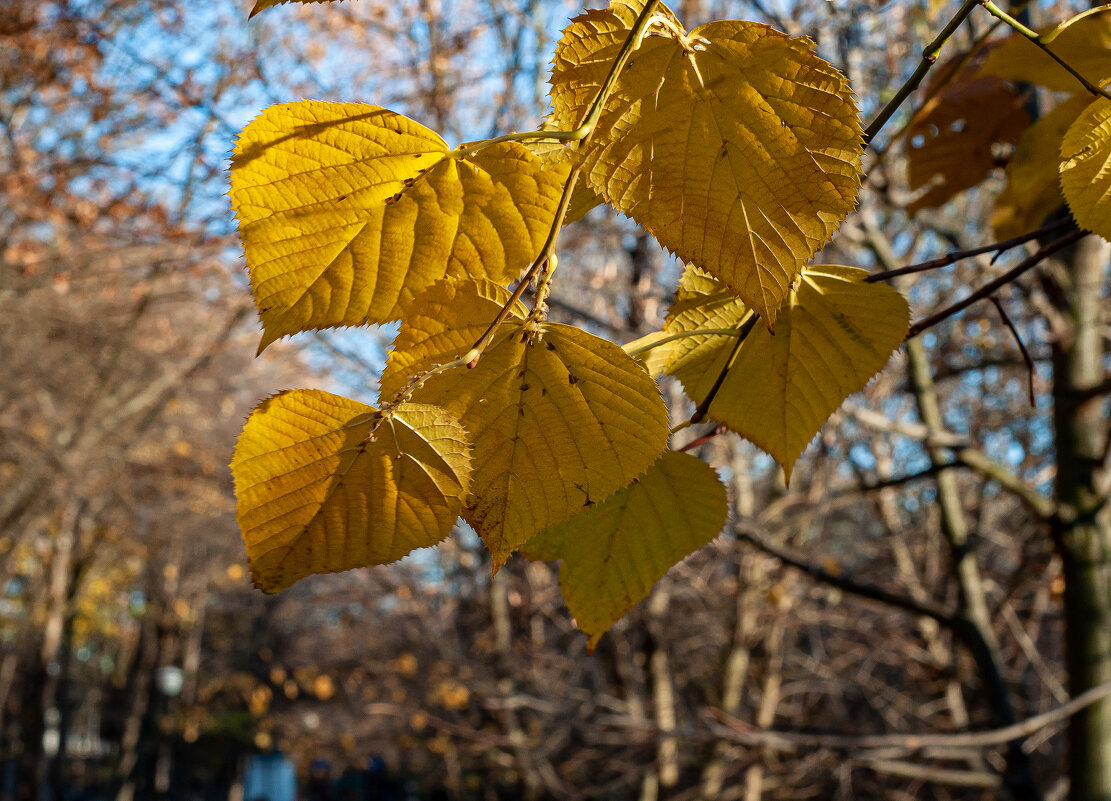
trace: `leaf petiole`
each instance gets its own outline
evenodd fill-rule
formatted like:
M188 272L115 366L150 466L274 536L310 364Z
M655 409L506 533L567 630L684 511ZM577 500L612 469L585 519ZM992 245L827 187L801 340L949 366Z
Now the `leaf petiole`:
M519 282L512 295L491 324L466 355L468 368L475 368L482 354L489 345L501 324L508 318L511 308L521 297L527 287L553 255L556 241L572 197L573 191L581 172L581 166L575 165L569 174L547 238L536 259Z
M1090 93L1111 100L1111 95L1105 90L1091 82L1046 45L1054 39L1070 24L1080 17L1067 21L1048 33L1044 37L1026 26L995 4L992 0L981 0L981 5L991 14L1037 46L1047 55L1079 81Z
M735 327L726 329L699 329L678 332L646 344L627 352L629 356L634 358L655 348L683 338L695 336L719 336L742 337L741 331Z
M555 130L545 130L511 133L473 143L461 148L453 155L457 158L464 158L487 147L504 142L517 142L537 140L552 140L574 142L583 142L591 136L607 100L632 52L638 47L652 24L661 22L670 23L666 18L653 13L661 0L650 0L642 10L611 67L583 122L575 129L563 131Z
M754 327L760 316L750 311L742 320L736 331L737 340L728 358L707 395L698 405L690 420L691 424L700 422L705 418L711 404L721 388L725 379L732 368L747 337Z
M1104 12L1111 11L1111 5L1100 5L1080 13L1060 23L1051 30L1039 35L1038 39L1041 43L1046 45L1050 44L1062 33L1070 26L1084 18Z
M527 138L565 138L579 142L580 149L589 141L606 102L631 54L639 45L652 20L656 8L661 0L649 0L639 14L595 99L585 120L573 132L533 132L539 135ZM507 318L514 303L519 300L527 286L545 265L553 254L555 245L569 206L573 191L582 171L581 165L574 165L569 175L547 238L537 258L520 281L513 294L486 331L467 355L473 357L466 362L469 368L474 368L500 326ZM480 149L504 138L499 137L470 147ZM508 137L521 136L509 133ZM551 134L565 134L565 136L555 136Z

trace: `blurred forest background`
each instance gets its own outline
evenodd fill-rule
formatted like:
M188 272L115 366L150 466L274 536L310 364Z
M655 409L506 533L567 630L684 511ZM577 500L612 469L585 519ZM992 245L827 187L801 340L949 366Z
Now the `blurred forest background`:
M253 755L282 752L301 775L385 770L410 799L986 799L1007 797L1004 784L1031 777L1050 799L1067 796L1064 719L1042 726L1023 748L960 741L921 750L893 735L997 728L1046 712L1066 701L1062 571L1049 526L1055 477L1052 273L1064 262L1048 263L1000 297L1038 368L1032 376L995 307L983 303L906 347L864 394L850 398L799 462L789 491L771 460L730 434L694 447L731 482L734 515L720 539L676 568L591 654L560 601L555 566L515 559L493 579L479 541L466 531L395 566L308 579L274 598L252 590L237 530L228 462L242 421L260 398L288 386L324 386L371 403L391 330L305 334L253 358L259 333L225 196L227 157L238 130L267 104L301 98L374 102L416 118L456 142L535 126L546 110L546 69L560 28L581 9L563 0L369 0L269 10L247 24L247 3L224 0L0 0L0 799L240 799ZM676 10L689 28L713 18L747 18L815 39L821 54L850 76L867 119L904 79L955 7L941 0L681 0ZM660 326L679 268L628 220L600 208L564 233L552 314L623 343ZM867 180L861 203L819 261L888 268L992 241L989 213L999 177L939 208L910 213L903 146L897 142ZM992 263L990 253L901 286L920 314L1003 269L1022 253ZM1027 10L1035 25L1082 9L1056 2ZM989 31L986 14L957 31L953 52ZM880 748L853 737L891 733Z

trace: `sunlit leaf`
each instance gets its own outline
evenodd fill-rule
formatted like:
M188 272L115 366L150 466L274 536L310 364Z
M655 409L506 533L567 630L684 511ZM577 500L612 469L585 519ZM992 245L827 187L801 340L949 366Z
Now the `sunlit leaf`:
M1000 240L1018 236L1041 226L1048 216L1063 206L1065 202L1060 188L1059 157L1062 140L1067 129L1090 102L1089 96L1075 96L1065 101L1037 120L1020 138L1007 168L1007 183L995 201L991 219L994 232Z
M555 170L561 181L566 180L575 156L568 144L557 140L537 140L524 142L528 149L542 160L546 169ZM575 185L564 220L565 225L579 221L591 210L605 201L590 187L586 180L580 178Z
M690 455L669 450L638 479L605 500L548 529L529 542L524 550L530 559L561 560L560 583L565 603L593 648L602 634L650 592L652 586L676 563L716 538L725 523L728 509L726 491L715 471L702 461Z
M1029 125L1030 118L1012 86L1001 79L988 77L954 81L942 90L906 134L908 146L908 183L911 190L928 189L907 208L911 215L922 209L940 206L957 194L982 182L1000 162L997 148L1013 143Z
M514 279L533 261L548 233L563 182L522 145L504 142L461 160L436 133L406 118L376 106L305 101L271 107L242 131L232 161L231 198L238 217L253 290L265 331L262 348L279 337L300 331L399 319L403 306L425 288L444 276L487 277L500 283Z
M1060 156L1061 186L1073 216L1079 225L1111 241L1111 100L1101 97L1093 101L1068 128L1061 145Z
M792 39L766 25L735 21L710 23L686 35L664 7L664 22L655 26L631 58L606 105L584 163L588 182L601 196L645 226L667 248L726 282L771 325L791 282L806 261L830 236L854 204L859 186L861 135L855 104L844 76L815 55L809 38ZM555 56L552 78L552 123L566 129L577 127L583 120L640 8L617 0L610 8L581 15L565 30Z
M505 324L474 369L458 368L432 377L412 396L415 400L442 406L458 416L475 442L471 500L463 516L484 539L496 566L538 532L611 495L650 466L667 443L668 423L664 404L653 380L616 345L577 328L555 324L528 324L515 317ZM408 377L458 357L482 333L499 307L480 286L460 281L444 303L439 285L415 301L401 328L383 382L383 393L395 391Z
M326 573L395 561L416 548L433 545L447 536L462 509L470 474L469 441L460 423L442 409L419 404L402 404L385 417L372 407L325 392L293 389L262 402L250 416L239 440L231 466L236 485L239 521L256 586L267 592L276 592L311 574Z
M847 396L863 388L884 365L908 332L909 312L905 300L891 287L863 282L866 270L832 265L808 266L780 310L780 324L774 335L757 325L744 341L725 380L709 408L708 416L725 424L772 455L790 477L795 461L823 424ZM688 269L664 330L669 333L736 327L749 312L742 303L711 278ZM680 379L689 395L697 402L705 398L736 346L736 337L711 334L679 338L665 346L666 371Z
M1080 82L1031 41L1016 33L991 52L981 70L981 75L993 75L1015 82L1036 84L1057 91L1077 92L1083 88ZM1096 86L1111 75L1111 14L1104 13L1081 19L1061 33L1048 47L1053 52Z

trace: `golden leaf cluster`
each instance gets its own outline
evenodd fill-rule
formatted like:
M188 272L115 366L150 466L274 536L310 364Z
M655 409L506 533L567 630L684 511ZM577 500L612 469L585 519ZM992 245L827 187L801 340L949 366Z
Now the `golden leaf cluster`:
M231 195L266 344L301 331L401 321L374 406L314 390L288 390L261 403L246 423L233 460L239 520L256 586L274 593L309 575L388 563L447 538L460 517L478 531L497 570L514 552L562 562L559 581L568 607L593 645L671 566L716 537L728 519L727 491L715 471L694 456L667 450L670 420L655 379L674 375L697 407L693 421L711 418L766 450L790 474L807 445L847 396L864 388L908 334L909 311L902 296L853 267L809 264L857 202L864 139L848 80L815 54L813 43L749 21L718 21L690 31L658 0L616 0L572 20L557 44L551 76L551 113L542 129L452 147L436 133L401 114L373 105L308 101L271 106L243 130L232 157ZM1010 161L994 224L1002 231L1026 230L1067 201L1077 222L1106 237L1111 230L1111 101L1081 96L1077 81L1033 45L1014 40L943 70L907 127L910 186L920 192L909 211L942 204ZM687 264L664 328L622 348L583 329L549 322L546 314L561 227L603 202L633 219ZM1096 84L1111 78L1109 15L1092 15L1061 31L1053 45ZM1020 80L1075 94L1034 125L1012 85ZM452 709L467 705L465 690L437 701ZM259 0L256 12L282 0Z

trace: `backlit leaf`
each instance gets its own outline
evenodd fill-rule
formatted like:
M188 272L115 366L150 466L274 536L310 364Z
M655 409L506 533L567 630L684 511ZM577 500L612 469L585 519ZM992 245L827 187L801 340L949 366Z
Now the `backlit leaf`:
M772 455L789 476L795 461L823 424L847 396L863 388L884 365L908 332L909 312L905 300L890 287L862 282L868 272L861 269L831 265L808 266L780 309L780 323L774 335L757 325L744 341L731 370L709 408L708 416L725 424ZM749 312L728 290L709 277L688 269L664 329L667 333L736 327ZM737 338L711 334L680 338L665 345L666 371L680 379L690 397L697 401L704 399L733 351Z
M1056 91L1078 92L1083 88L1080 82L1031 41L1016 33L1007 38L1001 45L993 49L981 70L981 75L993 75L1015 82L1033 83ZM1048 47L1052 51L1096 86L1111 76L1111 14L1104 13L1081 19L1061 33Z
M306 101L272 107L246 127L238 141L232 163L231 198L239 220L253 290L265 331L262 348L279 337L300 331L399 319L403 306L424 289L445 276L487 277L502 284L515 278L534 260L548 232L563 187L559 175L543 170L541 161L520 144L503 142L461 160L436 133L407 118L376 106Z
M409 309L388 358L380 383L380 396L384 403L404 389L409 379L415 378L435 365L448 363L464 355L485 332L510 297L508 290L489 281L471 281L446 279L438 282L419 296ZM510 320L518 324L527 316L528 309L518 301L511 310Z
M666 248L723 280L772 326L778 307L805 261L825 243L856 201L862 143L857 111L845 78L815 54L809 38L792 39L766 25L736 21L710 23L686 35L664 7L665 22L654 27L631 58L606 105L584 161L588 182L601 196L647 228ZM618 0L610 8L581 15L565 30L555 56L552 78L552 123L566 130L580 125L641 7Z
M566 143L556 140L528 140L523 144L543 161L546 170L556 170L561 182L568 176L575 154ZM591 210L605 201L592 189L584 179L579 179L575 185L564 220L565 225L579 221Z
M605 500L548 529L529 542L523 551L530 559L561 560L560 581L564 601L593 648L603 633L649 593L653 585L676 563L716 538L725 523L728 509L726 491L715 471L702 461L687 454L668 450L638 479Z
M460 418L475 443L471 498L463 517L475 528L491 551L495 567L540 531L611 495L650 466L664 448L668 434L667 412L654 381L616 345L574 327L555 324L528 324L515 317L505 324L474 369L459 368L431 377L412 397L445 408ZM485 329L500 306L472 282L458 282L447 305L438 299L439 286L417 299L403 323L383 381L383 393L395 391L407 376L459 357ZM485 296L467 299L468 291Z
M239 440L231 466L236 485L239 521L256 587L274 593L311 574L334 572L395 561L414 549L435 544L447 536L462 509L470 474L469 442L462 425L442 409L418 404L403 404L384 417L374 407L316 390L291 390L264 401L252 413Z
M908 146L908 181L910 190L929 188L907 208L911 215L922 209L940 206L957 194L982 182L999 163L996 147L1015 142L1031 122L1014 89L1002 79L988 77L955 81L941 91L906 134Z
M1067 130L1061 145L1060 156L1061 186L1073 216L1079 225L1111 241L1111 100L1100 97L1093 101Z
M999 239L1007 239L1018 236L1041 226L1048 216L1063 206L1065 202L1060 188L1059 157L1062 140L1067 129L1090 102L1089 96L1075 96L1065 101L1037 120L1020 138L1007 168L1007 183L995 201L991 220L994 232Z

